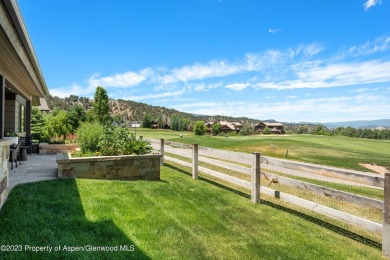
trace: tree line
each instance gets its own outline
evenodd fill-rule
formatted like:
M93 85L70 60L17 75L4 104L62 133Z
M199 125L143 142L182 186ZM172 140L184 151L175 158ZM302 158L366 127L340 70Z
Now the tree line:
M344 136L356 138L376 139L379 140L390 140L390 129L385 129L381 130L377 129L365 129L350 127L351 126L345 127L338 127L334 129L329 129L322 125L310 125L307 124L303 125L299 125L297 128L288 130L286 134L312 134L316 135L339 136Z

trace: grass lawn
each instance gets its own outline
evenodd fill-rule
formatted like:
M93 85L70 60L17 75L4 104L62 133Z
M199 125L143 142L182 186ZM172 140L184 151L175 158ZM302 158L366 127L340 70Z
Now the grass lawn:
M139 129L136 133L145 137L157 139L164 138L168 140L190 144L195 143L204 146L215 148L249 153L256 152L261 152L263 155L281 158L285 158L286 150L288 150L288 159L318 164L365 171L371 171L359 165L359 163L369 163L383 166L390 170L390 140L374 140L336 136L298 135L284 135L280 136L270 135L240 136L221 137L205 136L196 136L189 132L184 132L184 137L180 139L178 131L163 130Z
M298 214L276 208L269 204L251 204L247 197L222 188L205 181L194 181L189 176L168 167L162 167L161 182L140 181L132 182L77 179L51 181L21 185L15 188L0 213L0 245L61 246L61 252L39 253L26 251L20 252L8 252L0 251L0 259L8 258L23 259L21 258L38 259L43 257L80 259L110 259L240 259L381 259L381 250L356 241L315 223L308 221ZM82 246L111 246L134 245L134 251L101 252L97 251L71 252L63 250L64 246L82 247Z

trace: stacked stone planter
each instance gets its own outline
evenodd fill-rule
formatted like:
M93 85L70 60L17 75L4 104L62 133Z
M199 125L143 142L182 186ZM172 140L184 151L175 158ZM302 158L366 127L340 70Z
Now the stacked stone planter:
M117 156L108 156L86 157L72 158L70 153L57 154L58 174L58 178L76 178L105 179L132 180L160 180L160 161L161 155L143 155L137 156L133 155Z
M39 154L44 155L55 155L59 153L69 153L74 151L80 146L77 144L56 144L40 143L39 146Z

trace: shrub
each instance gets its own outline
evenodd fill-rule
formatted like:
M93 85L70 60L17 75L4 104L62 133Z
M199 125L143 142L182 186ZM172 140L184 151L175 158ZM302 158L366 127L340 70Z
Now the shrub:
M45 138L49 138L49 139L54 137L57 138L61 138L65 139L67 135L71 134L72 128L72 127L68 120L67 113L66 111L54 110L52 114L49 116L47 118L46 124L42 130L43 133Z
M99 144L100 151L102 155L107 156L114 156L119 155L132 154L133 150L132 143L132 139L129 133L128 129L107 127L104 129L104 133L100 139Z
M95 152L99 150L98 144L101 137L103 133L103 126L98 123L90 123L86 122L82 124L81 124L77 132L77 137L78 143L80 146L82 153L93 152Z
M271 134L271 129L267 126L266 126L263 131L263 134Z
M253 135L254 133L254 127L249 124L245 124L242 128L239 133L241 135Z
M150 143L140 138L137 141L135 137L135 136L132 135L133 139L133 153L139 155L148 154L152 152L152 148L150 145Z
M128 155L135 154L140 155L149 153L153 150L149 142L145 141L141 138L137 140L134 135L129 133L129 129L125 128L118 128L120 127L112 128L108 127L104 129L104 133L100 139L99 144L100 151L101 155L105 156Z
M218 123L216 123L212 125L212 134L216 136L217 135L221 132L220 124Z
M206 131L207 130L205 125L204 122L205 121L199 121L195 122L193 129L194 130L194 134L197 135L204 135Z

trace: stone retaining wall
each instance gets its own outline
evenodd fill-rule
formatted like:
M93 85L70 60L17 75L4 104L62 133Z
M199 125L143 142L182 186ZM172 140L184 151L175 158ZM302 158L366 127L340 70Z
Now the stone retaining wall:
M54 144L40 143L39 146L39 154L44 155L55 155L59 153L69 153L74 151L80 146L77 144Z
M58 178L75 178L108 179L131 180L160 180L160 161L161 155L146 155L134 156L130 155L122 156L105 156L89 157L71 158L70 154L60 153L62 154L57 154L58 172Z
M0 140L0 208L2 207L8 196L9 190L9 168L8 166L10 149L9 148L13 141L9 140Z

